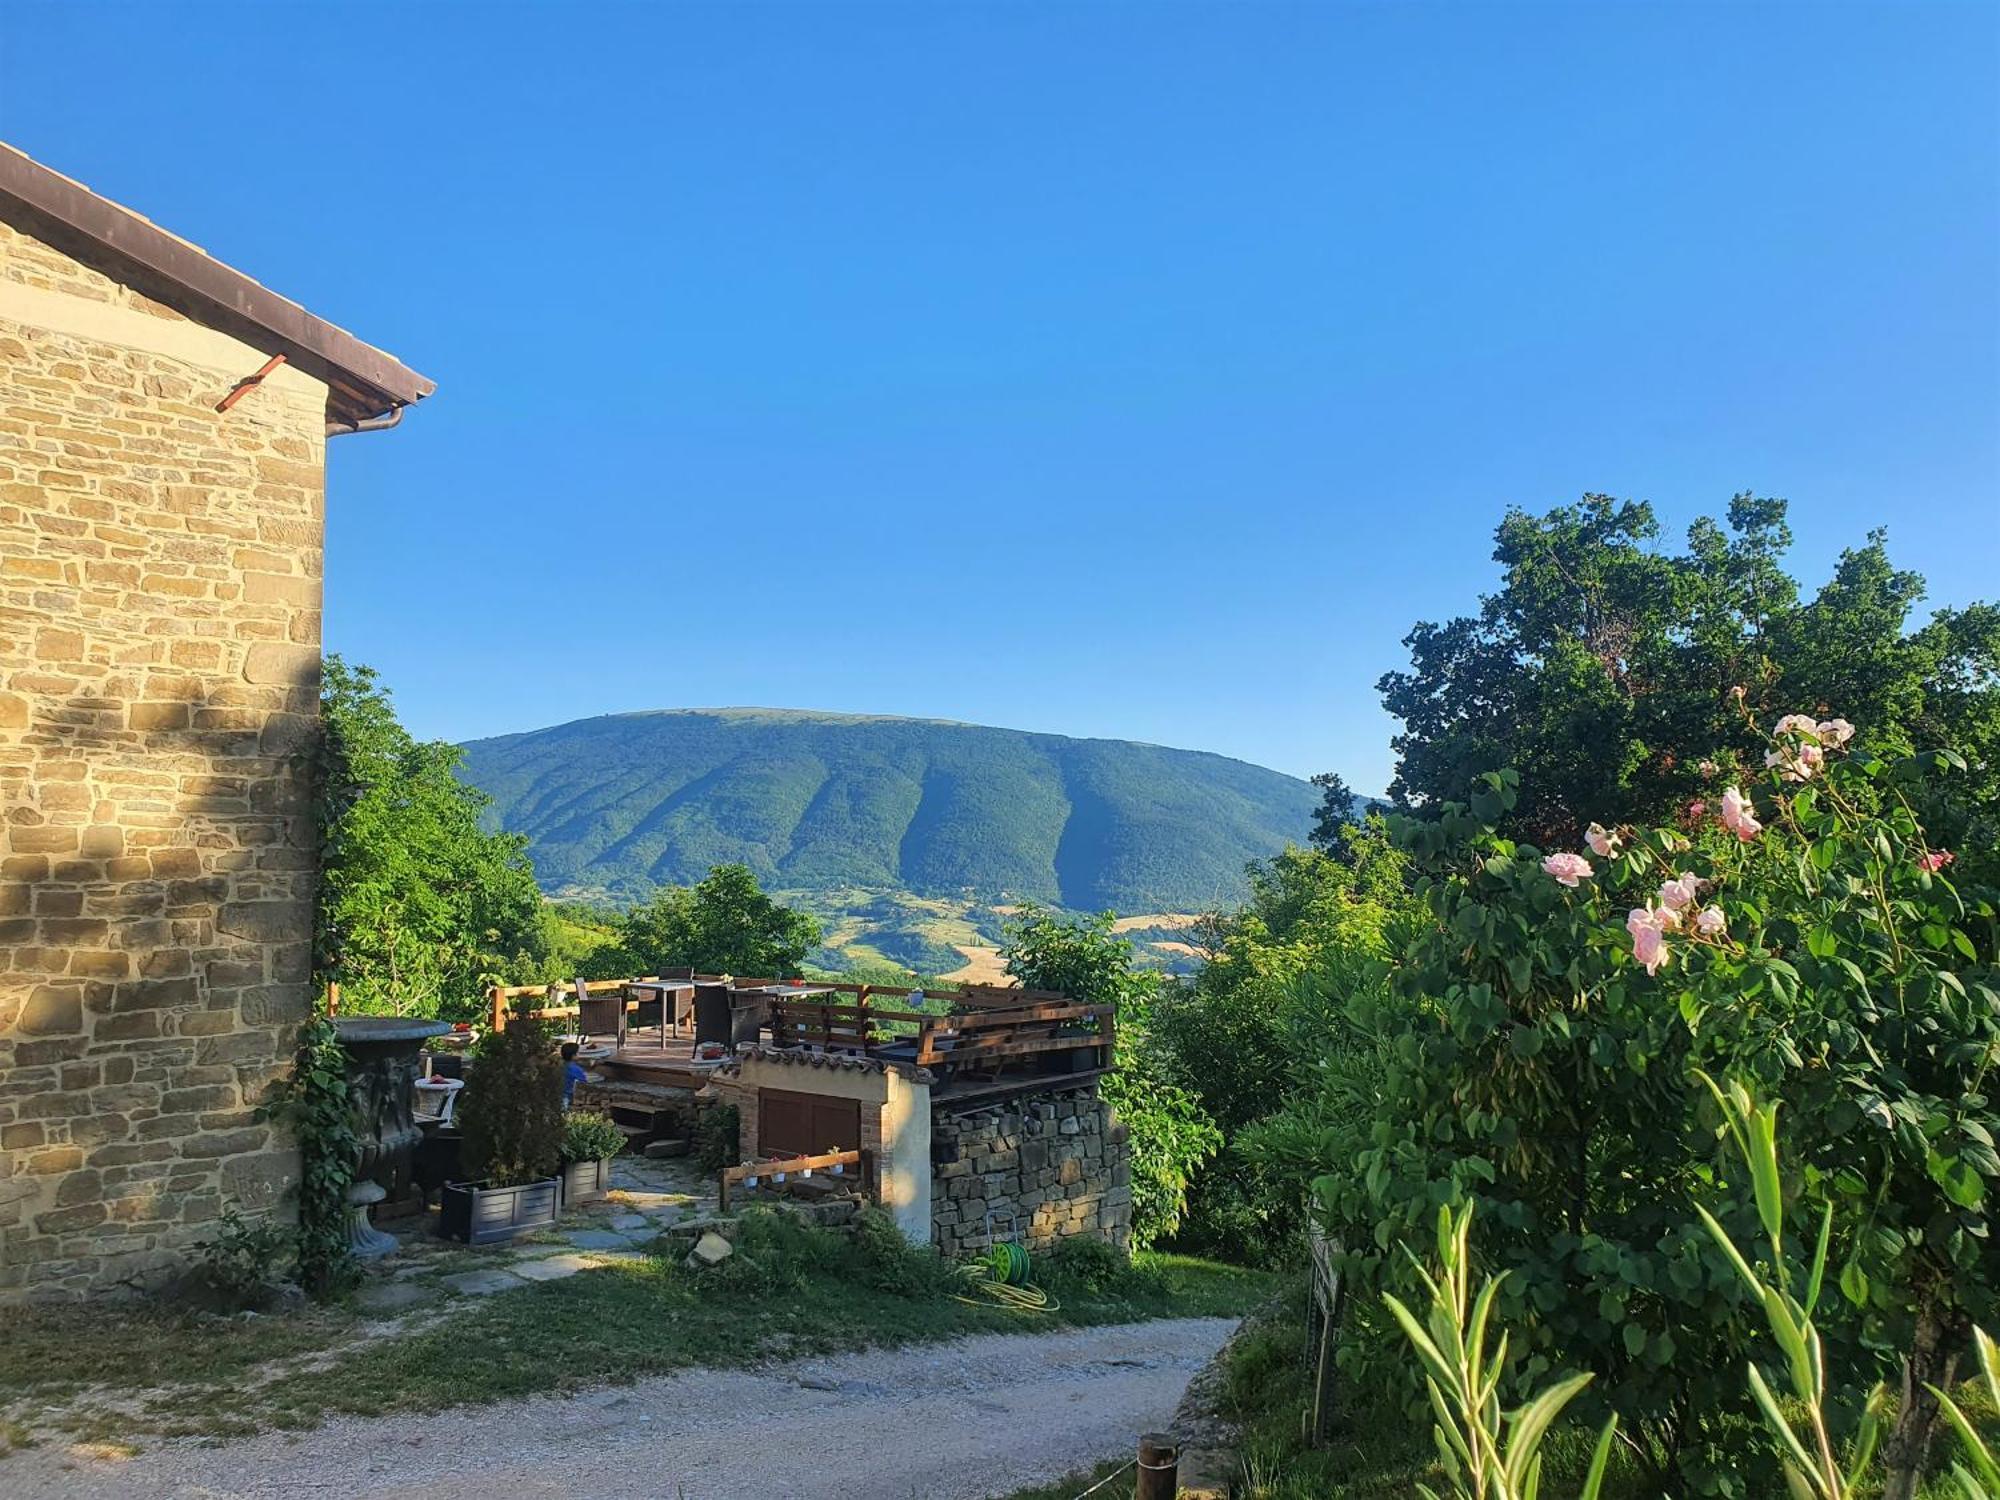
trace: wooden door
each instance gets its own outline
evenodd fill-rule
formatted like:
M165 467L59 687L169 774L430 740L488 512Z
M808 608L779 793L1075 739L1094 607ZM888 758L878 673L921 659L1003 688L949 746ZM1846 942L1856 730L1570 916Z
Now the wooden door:
M757 1153L764 1156L813 1155L833 1151L860 1149L860 1101L781 1090L759 1089Z

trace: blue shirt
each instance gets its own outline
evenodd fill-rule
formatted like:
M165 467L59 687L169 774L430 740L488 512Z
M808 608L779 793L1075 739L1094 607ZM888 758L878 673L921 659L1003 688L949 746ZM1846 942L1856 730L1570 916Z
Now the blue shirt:
M575 1089L578 1083L587 1081L587 1073L581 1065L572 1060L566 1064L563 1098L564 1106L568 1107L572 1102Z

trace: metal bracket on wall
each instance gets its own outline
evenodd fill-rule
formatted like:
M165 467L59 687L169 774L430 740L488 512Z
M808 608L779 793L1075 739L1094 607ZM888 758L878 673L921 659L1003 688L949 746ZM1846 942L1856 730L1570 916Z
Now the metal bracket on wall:
M215 410L219 413L226 412L281 365L287 363L287 355L280 353L273 356L254 373L240 381L217 403Z

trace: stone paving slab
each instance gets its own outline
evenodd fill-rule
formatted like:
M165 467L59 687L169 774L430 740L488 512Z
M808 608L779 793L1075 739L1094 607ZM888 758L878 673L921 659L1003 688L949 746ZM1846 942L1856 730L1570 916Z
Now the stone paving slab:
M504 1269L493 1267L441 1277L442 1284L464 1295L479 1296L526 1285L520 1277Z
M573 1231L563 1236L564 1241L576 1249L585 1250L614 1250L634 1248L635 1242L630 1236L608 1230L586 1230Z
M417 1285L405 1280L389 1280L362 1289L354 1295L356 1305L366 1311L376 1313L398 1312L435 1299L436 1294L433 1289Z
M564 1278L603 1263L602 1256L571 1252L511 1263L507 1269L512 1275L532 1281L550 1281Z

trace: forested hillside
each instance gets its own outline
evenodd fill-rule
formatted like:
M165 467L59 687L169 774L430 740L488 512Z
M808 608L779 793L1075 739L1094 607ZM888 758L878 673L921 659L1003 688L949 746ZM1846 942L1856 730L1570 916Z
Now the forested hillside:
M1245 865L1306 837L1318 793L1304 781L1222 756L1121 741L1087 740L946 722L776 710L661 711L600 717L467 744L463 777L492 797L491 825L527 835L539 879L547 891L630 899L661 885L691 884L720 862L743 862L768 886L796 891L848 886L1000 900L1030 898L1079 910L1198 911L1243 898Z

